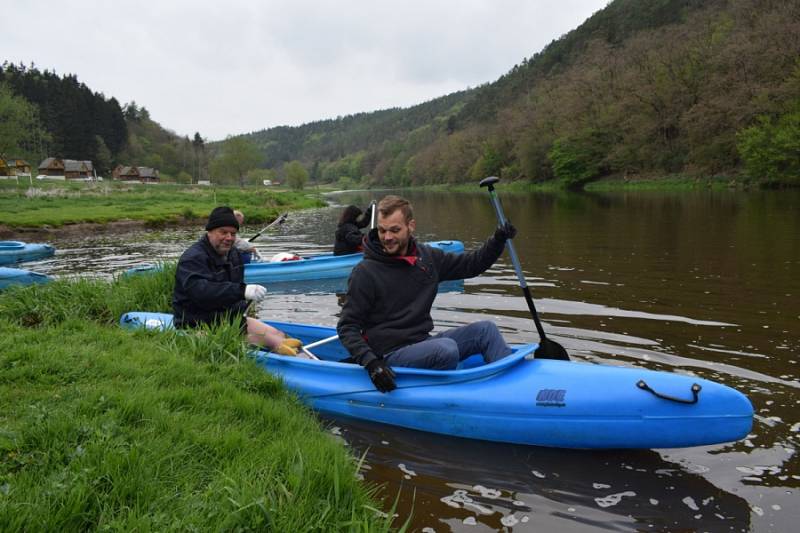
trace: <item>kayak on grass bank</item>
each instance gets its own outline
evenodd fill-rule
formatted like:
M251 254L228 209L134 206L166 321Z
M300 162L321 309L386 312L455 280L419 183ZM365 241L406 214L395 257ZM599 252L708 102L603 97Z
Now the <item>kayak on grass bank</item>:
M49 244L39 243L27 243L20 241L7 241L0 241L0 265L4 265L36 260L51 256L55 253L55 248Z
M454 436L493 441L553 447L601 449L630 448L640 449L700 446L734 441L745 437L752 427L753 409L747 397L731 387L700 378L659 371L544 359L532 359L537 344L514 346L514 354L488 365L476 354L461 362L458 370L444 371L395 367L397 389L387 394L378 392L361 366L342 362L349 355L337 338L311 349L319 361L257 351L257 363L279 377L309 405L320 412ZM335 328L271 321L267 323L308 344L337 335ZM172 314L133 312L124 314L119 321L124 328L172 329Z
M0 290L4 289L11 285L25 285L46 283L52 280L49 276L27 270L7 267L0 267Z
M273 283L343 278L347 278L355 265L363 259L363 253L350 254L335 256L329 253L289 261L271 262L252 262L244 265L245 271L244 282L249 283ZM433 241L425 244L441 249L446 252L460 253L464 251L464 246L461 241L453 240ZM159 269L160 265L147 264L127 269L123 275L135 275L154 271Z

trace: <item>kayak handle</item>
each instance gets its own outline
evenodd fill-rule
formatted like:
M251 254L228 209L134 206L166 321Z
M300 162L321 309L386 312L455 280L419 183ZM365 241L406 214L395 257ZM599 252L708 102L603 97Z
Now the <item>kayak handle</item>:
M643 390L650 392L657 397L663 399L686 404L694 404L698 402L699 394L702 388L698 383L693 383L690 389L694 399L689 400L676 397L660 393L651 388L644 380L639 380L637 383L637 387Z

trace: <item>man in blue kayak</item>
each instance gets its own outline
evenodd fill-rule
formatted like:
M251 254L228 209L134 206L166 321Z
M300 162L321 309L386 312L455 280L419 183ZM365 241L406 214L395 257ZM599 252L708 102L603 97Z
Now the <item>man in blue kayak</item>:
M244 267L240 252L234 246L239 224L233 210L225 205L213 209L206 225L206 234L183 253L178 263L173 294L174 325L179 328L195 327L201 324L211 324L226 321L233 321L239 324L251 344L267 347L272 351L284 355L296 355L301 344L297 339L287 339L282 332L258 320L246 316L250 301L257 302L266 297L267 289L260 285L244 283Z
M460 254L450 253L416 242L413 233L415 229L412 206L407 200L397 196L387 196L378 203L377 227L364 238L364 259L352 271L337 330L342 343L356 362L365 367L376 388L382 392L388 392L396 388L392 366L438 369L455 369L459 361L473 354L481 353L487 362L496 361L513 353L492 321L483 321L444 331L432 336L433 323L430 312L440 282L477 276L489 268L502 253L507 240L516 234L516 229L509 223L499 227L480 249Z

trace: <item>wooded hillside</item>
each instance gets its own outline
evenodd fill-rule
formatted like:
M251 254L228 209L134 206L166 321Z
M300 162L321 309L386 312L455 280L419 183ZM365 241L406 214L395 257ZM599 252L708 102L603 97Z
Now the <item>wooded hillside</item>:
M0 115L3 125L0 143L7 156L26 158L35 168L45 157L54 156L80 160L91 160L101 167L110 165L112 154L120 152L127 142L128 129L119 104L115 98L106 99L102 94L94 93L74 75L59 76L52 72L5 63L0 68Z
M800 140L800 2L753 0L615 0L579 27L513 68L496 82L409 108L367 113L290 128L274 128L249 135L266 153L265 166L275 167L295 158L311 169L311 178L333 181L344 176L367 185L401 185L463 182L494 174L514 179L559 180L572 188L607 175L635 176L672 174L749 176L763 182L800 183L800 156L793 148Z
M44 155L93 160L101 173L118 163L159 168L164 179L185 182L211 178L215 182L261 183L265 179L285 180L288 166L305 171L312 182L335 182L348 186L393 186L467 182L491 175L534 181L552 181L572 189L604 177L725 176L767 185L800 185L800 2L787 0L614 0L578 27L512 68L498 80L410 107L368 112L291 127L278 127L242 135L230 141L207 144L198 132L191 140L161 127L144 108L130 102L121 109L117 100L92 92L73 75L62 76L5 63L0 71L0 151L11 157L28 157L35 165ZM253 165L268 169L253 173Z
M194 139L179 136L152 120L147 109L131 102L121 106L114 97L107 98L101 93L94 92L78 79L76 74L59 75L50 71L41 71L33 66L17 65L6 63L0 65L0 155L26 159L34 168L47 157L92 161L99 175L108 176L116 164L145 166L160 169L163 179L187 182L207 177L207 158L204 139L196 132Z

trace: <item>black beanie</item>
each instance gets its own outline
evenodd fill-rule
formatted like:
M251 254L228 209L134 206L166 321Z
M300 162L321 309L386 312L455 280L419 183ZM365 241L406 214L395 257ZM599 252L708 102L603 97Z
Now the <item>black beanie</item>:
M239 228L239 224L232 209L227 206L221 206L213 209L208 219L205 229L208 231L212 230L216 228L229 226L234 227L238 230Z

